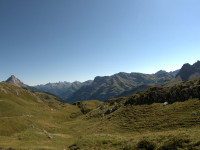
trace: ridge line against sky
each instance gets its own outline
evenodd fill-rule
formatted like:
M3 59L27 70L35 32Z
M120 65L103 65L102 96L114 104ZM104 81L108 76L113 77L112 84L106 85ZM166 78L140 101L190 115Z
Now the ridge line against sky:
M76 80L83 81L94 79L95 76L103 76L112 75L119 72L129 72L154 73L160 70L173 71L180 68L185 63L194 64L200 57L200 1L198 0L150 0L125 0L83 0L56 0L43 0L39 1L25 0L0 0L0 50L1 54L0 65L1 70L0 75L0 80L6 80L9 76L13 74L25 83L31 85L44 84L50 82L67 81L72 82Z

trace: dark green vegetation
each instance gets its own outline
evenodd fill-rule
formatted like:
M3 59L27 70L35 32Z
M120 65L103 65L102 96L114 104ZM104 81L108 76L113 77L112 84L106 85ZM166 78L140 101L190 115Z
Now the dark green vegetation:
M184 101L190 98L200 98L200 80L187 80L189 81L184 81L174 86L170 87L164 87L154 86L150 88L146 91L142 91L135 94L130 97L126 103L127 104L137 104L135 105L142 104L151 104L156 102L159 103L167 102L172 103L178 101Z
M145 84L158 84L170 79L174 78L172 77L174 76L164 71L160 71L155 74L151 74L133 73L126 73L122 72L114 75L112 76L96 77L92 83L86 86L81 87L80 89L76 91L73 95L66 100L66 101L71 103L75 101L79 101L96 99L101 101L112 98L116 97L125 91L130 90L138 86Z
M93 100L81 102L77 102L72 105L66 103L62 103L55 96L39 92L34 93L12 85L5 82L0 83L0 148L7 149L96 149L112 149L135 150L139 149L160 150L183 149L190 150L196 150L200 149L200 107L199 92L200 80L193 80L189 81L185 81L173 87L152 87L144 92L139 92L128 98L124 97L111 99L101 102ZM176 98L171 101L168 99L164 99L166 92ZM167 100L170 104L163 106L163 102Z

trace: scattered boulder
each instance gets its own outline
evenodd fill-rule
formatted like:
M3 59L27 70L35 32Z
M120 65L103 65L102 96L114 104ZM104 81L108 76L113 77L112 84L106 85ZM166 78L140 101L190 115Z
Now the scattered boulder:
M164 102L163 105L164 106L168 105L168 102Z

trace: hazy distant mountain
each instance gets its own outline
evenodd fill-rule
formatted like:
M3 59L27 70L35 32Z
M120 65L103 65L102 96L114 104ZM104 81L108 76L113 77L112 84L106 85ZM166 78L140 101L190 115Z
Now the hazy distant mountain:
M176 80L177 79L184 81L187 80L200 78L200 61L198 61L192 65L188 64L188 63L183 65L179 72L176 76Z
M179 69L174 71L168 72L175 77L179 72L181 70Z
M63 99L66 99L67 98L81 87L84 85L87 85L91 83L93 81L89 80L85 82L81 82L77 81L70 83L72 82L65 82L67 81L63 82L53 83L48 83L44 85L38 85L34 87L41 91L47 92L55 95Z
M57 95L59 95L66 91L71 85L71 83L69 82L60 82L56 83L48 83L44 85L40 84L42 85L38 85L34 87L38 89L38 90L50 93Z
M77 81L73 82L69 88L61 94L60 95L61 98L64 99L68 98L70 96L79 89L83 86L85 85L89 85L92 81L93 80L87 80L89 81L81 82Z
M20 81L20 80L13 75L12 75L5 81L19 87L21 87L21 88L29 90L35 92L33 91L38 91L36 88L29 86Z
M101 77L97 76L91 84L82 87L78 90L71 96L67 99L66 100L66 101L71 103L77 101L90 100L94 99L103 101L103 100L112 98L117 96L123 92L127 90L130 90L135 87L145 84L156 84L161 83L167 80L173 79L173 75L170 74L165 71L160 71L154 74L131 73L127 73L121 72L117 74L110 76L105 76Z

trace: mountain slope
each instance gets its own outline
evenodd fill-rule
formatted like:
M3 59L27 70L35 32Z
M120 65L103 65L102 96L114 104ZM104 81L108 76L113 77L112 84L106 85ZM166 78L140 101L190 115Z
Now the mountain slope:
M155 84L145 84L138 86L126 91L125 91L116 97L129 97L134 94L141 91L144 91L150 87L154 85Z
M78 116L82 114L79 108L75 106L65 103L60 102L58 98L52 95L40 92L32 92L6 82L1 82L0 85L0 149L63 149L65 141L72 138L73 133L69 129L66 133L66 125L63 124L67 121L71 121ZM68 142L70 143L70 139Z
M97 77L94 80L90 85L84 86L82 87L71 96L65 101L72 103L75 101L91 100L94 99L103 101L103 100L112 98L117 96L123 92L126 91L143 84L156 84L164 82L164 81L172 79L173 77L172 75L166 72L162 71L160 71L155 74L151 74L133 73L127 73L121 72L117 74L111 76Z
M200 61L198 61L192 65L188 64L184 64L177 75L176 74L176 78L181 80L183 81L192 79L196 79L200 77Z

